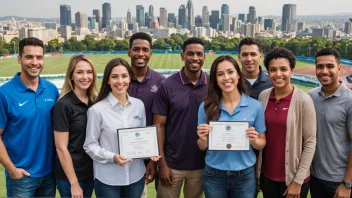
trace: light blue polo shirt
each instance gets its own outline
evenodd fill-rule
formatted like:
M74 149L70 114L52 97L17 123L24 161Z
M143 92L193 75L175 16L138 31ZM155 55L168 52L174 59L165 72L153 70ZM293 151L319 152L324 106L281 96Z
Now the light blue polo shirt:
M36 93L31 89L27 88L19 77L20 73L17 73L13 79L0 87L0 129L4 130L1 137L11 160L17 168L22 168L29 172L31 177L41 177L53 172L54 156L55 149L52 125L51 110L55 103L59 95L58 90L55 85L45 79L39 78L39 83ZM5 170L6 176L9 173Z
M221 105L221 112L218 121L249 121L250 127L254 127L258 133L262 133L266 131L265 122L264 110L261 103L245 94L243 93L239 104L231 114ZM207 150L205 162L209 166L216 169L226 171L236 171L245 169L250 167L254 165L256 161L256 157L252 147L251 145L249 151L211 151ZM199 106L198 119L198 124L206 124L206 116L204 108L204 102Z

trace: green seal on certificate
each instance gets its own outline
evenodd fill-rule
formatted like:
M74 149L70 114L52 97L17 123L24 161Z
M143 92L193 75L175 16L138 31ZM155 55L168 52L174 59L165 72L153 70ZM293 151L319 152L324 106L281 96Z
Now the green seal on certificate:
M231 144L227 144L226 147L227 149L231 149L232 145Z

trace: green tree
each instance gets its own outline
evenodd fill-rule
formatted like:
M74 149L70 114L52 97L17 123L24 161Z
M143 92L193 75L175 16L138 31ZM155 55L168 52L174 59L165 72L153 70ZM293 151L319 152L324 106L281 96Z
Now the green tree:
M129 49L129 45L127 40L125 39L123 40L116 40L115 43L116 43L115 48L116 51L124 51Z
M100 51L110 51L115 49L115 45L116 45L113 39L111 38L105 38L97 42L96 49Z
M161 38L157 39L157 40L153 42L153 48L156 49L161 50L165 50L165 44L166 44L164 39L159 39Z
M94 36L90 35L86 35L83 41L81 42L86 46L86 50L89 51L94 51L96 49L96 45L97 41L95 40Z

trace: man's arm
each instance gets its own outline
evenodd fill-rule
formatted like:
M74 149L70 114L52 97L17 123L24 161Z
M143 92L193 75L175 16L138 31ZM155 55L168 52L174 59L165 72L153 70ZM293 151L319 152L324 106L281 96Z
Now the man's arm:
M11 178L17 179L21 178L24 175L29 176L30 174L26 171L25 170L20 168L16 168L10 158L1 137L3 133L4 129L0 129L0 162L5 168L9 173Z

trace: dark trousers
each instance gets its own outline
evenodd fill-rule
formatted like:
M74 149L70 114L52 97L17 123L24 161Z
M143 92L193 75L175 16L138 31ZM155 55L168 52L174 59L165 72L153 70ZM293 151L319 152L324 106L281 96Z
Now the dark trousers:
M312 176L311 179L311 183L310 188L311 198L333 198L335 194L337 187L342 183L340 182L332 182L319 179ZM351 196L352 198L352 195Z
M283 196L287 188L286 183L284 182L278 182L271 180L267 178L262 174L261 173L260 180L260 186L263 193L263 197L266 198L283 198L287 196ZM301 189L300 198L305 198L307 197L310 185L310 181L308 181L303 184L302 185Z

